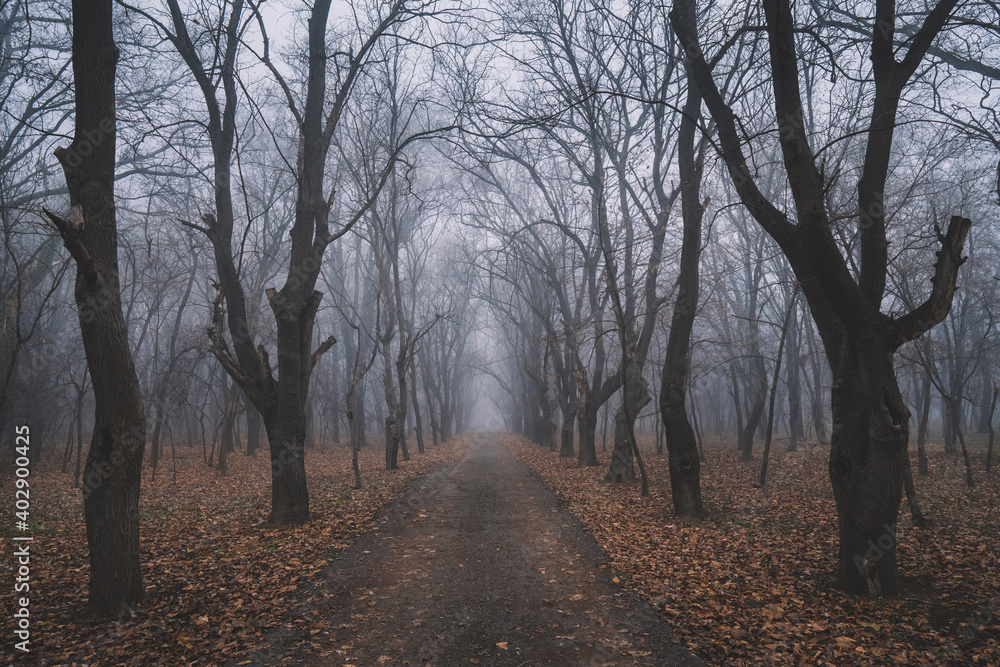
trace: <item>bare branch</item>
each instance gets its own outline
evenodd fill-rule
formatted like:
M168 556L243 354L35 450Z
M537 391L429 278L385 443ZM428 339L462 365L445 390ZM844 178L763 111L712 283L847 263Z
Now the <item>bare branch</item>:
M99 284L100 277L89 251L80 237L80 233L84 228L84 222L81 205L73 206L67 219L62 218L44 207L43 211L59 232L65 246L75 261L87 284L95 288Z
M944 236L935 222L936 231L942 247L936 254L938 258L934 265L935 273L931 279L933 286L931 292L926 301L906 315L892 322L892 343L895 349L907 342L915 339L931 328L944 320L950 310L957 283L958 268L967 260L962 255L964 244L971 225L971 220L960 216L953 216Z

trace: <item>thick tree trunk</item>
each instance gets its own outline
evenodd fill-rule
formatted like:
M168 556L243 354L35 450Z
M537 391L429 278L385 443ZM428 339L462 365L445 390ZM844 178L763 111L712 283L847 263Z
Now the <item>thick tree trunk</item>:
M272 479L272 495L271 512L267 521L274 525L299 525L307 522L309 518L309 501L304 462L305 420L304 411L293 405L282 411L280 407L272 419L265 419L265 427L269 443Z
M635 416L652 400L648 390L648 382L641 375L641 369L634 363L630 363L628 371L631 375L628 385L630 395L623 398L622 404L615 415L615 430L614 447L609 469L604 481L619 484L627 484L636 481L634 465L634 450L637 444L633 442L631 435L634 431ZM630 416L633 424L627 423Z
M625 407L623 403L615 413L614 426L614 443L609 470L604 478L606 482L618 484L630 484L635 482L634 458L631 443L628 436ZM648 403L650 399L647 394L646 399L643 404Z
M563 414L560 432L560 438L559 457L568 458L574 456L574 435L577 410L575 402L567 407Z
M599 464L596 452L597 408L593 403L589 390L581 394L580 406L577 417L579 446L578 451L578 467L593 467Z
M685 292L684 304L680 289L671 324L670 342L676 334L681 340L672 346L668 340L667 357L661 382L660 409L663 421L673 502L675 515L682 518L698 517L703 513L700 484L700 460L695 433L688 419L685 406L686 398L685 384L689 366L684 341L690 341L690 323L686 338L683 329L688 317L693 324L697 294L697 283L694 293ZM688 302L692 307L687 310Z
M309 498L306 484L305 463L306 416L305 411L311 361L312 326L321 296L320 292L313 292L308 302L302 297L300 284L291 278L279 293L269 288L267 295L277 323L278 374L276 399L264 417L270 451L272 472L272 507L268 522L274 525L297 525L309 521Z
M84 511L90 558L89 608L98 616L110 616L130 610L145 596L140 561L138 508L146 426L142 401L121 306L114 187L116 129L115 118L115 74L119 52L113 38L112 0L75 0L72 4L73 30L72 58L76 99L75 136L69 147L56 149L56 157L62 164L73 208L68 221L50 215L77 265L75 290L81 333L95 397L95 424L83 477Z
M870 330L854 338L844 335L839 368L834 369L832 400L834 423L829 470L838 513L840 538L838 584L849 593L894 596L900 591L896 557L896 525L908 460L907 449L909 412L902 398L891 362L892 353L880 332Z

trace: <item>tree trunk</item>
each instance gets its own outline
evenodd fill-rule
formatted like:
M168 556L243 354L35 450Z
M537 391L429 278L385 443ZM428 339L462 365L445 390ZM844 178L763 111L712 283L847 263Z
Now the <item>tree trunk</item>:
M787 340L787 382L789 415L788 420L789 440L788 451L797 451L799 443L804 435L802 409L800 372L801 364L800 345L797 314L798 308L794 307L788 327Z
M944 445L944 450L946 454L954 454L958 452L956 433L956 425L950 405L949 407L950 398L942 394L941 399L942 422Z
M269 444L272 478L272 495L271 512L267 521L274 525L299 525L307 522L309 518L309 502L304 463L305 419L304 412L301 407L292 405L278 410L276 415L264 421Z
M384 398L386 403L386 411L384 419L385 431L385 469L389 471L398 469L399 431L404 426L397 422L398 406L398 399L396 392L395 378L390 346L392 335L391 331L383 336L382 345L383 369L384 372L383 381Z
M563 413L560 435L559 457L568 458L574 456L574 436L577 408L575 402Z
M988 431L989 435L988 440L986 462L986 473L988 476L991 470L993 452L994 434L993 419L997 403L998 395L1000 395L1000 387L994 385L992 389L992 396L990 404L990 409L988 417Z
M989 364L984 363L982 367L980 376L981 396L977 421L977 431L980 435L989 433L990 407L989 407L993 389L992 376L992 369Z
M820 357L821 351L815 341L812 327L807 327L807 338L812 370L811 414L814 430L818 444L825 446L828 442L826 427L822 387L823 367Z
M578 354L573 333L571 331L567 333L567 340L561 362L557 368L559 379L561 422L559 456L563 458L573 457L574 452L574 438L575 424L579 407L578 389L575 368L575 361Z
M762 489L766 489L766 476L768 468L769 457L774 428L774 411L782 358L792 315L798 293L798 285L796 285L788 304L781 331L778 350L775 362L775 369L770 390L770 394L764 452L763 451L761 470L758 482L758 486Z
M754 402L747 416L747 421L739 435L738 446L741 461L752 461L752 451L756 432L761 423L767 398L767 387L762 374L756 374L752 381L755 391ZM758 356L757 371L763 373L763 358ZM747 392L748 396L750 392L748 388Z
M630 484L635 482L634 458L631 443L628 436L626 419L625 400L615 413L614 444L609 470L605 477L605 481L617 484ZM643 406L650 400L647 392Z
M918 472L920 476L925 476L929 474L927 457L925 444L927 438L928 422L931 404L931 377L929 372L925 370L923 374L921 386L920 406L918 416L917 444L918 462Z
M592 396L588 388L581 392L580 408L577 415L579 444L578 451L578 467L591 467L599 465L596 450L597 408L593 403Z
M737 451L740 450L741 439L744 428L741 394L739 387L740 384L737 372L736 361L732 360L729 364L730 374L730 378L732 386L732 395L736 422L737 442Z
M414 428L415 436L417 443L418 453L423 454L425 450L423 431L422 419L417 398L417 379L415 375L413 380L410 384L410 395L413 406L413 414L415 423Z
M904 472L904 487L906 494L908 503L911 513L911 518L914 526L925 527L931 524L923 513L915 488L912 473L912 466L908 459Z
M74 479L74 488L80 488L81 476L81 467L82 461L81 457L83 444L83 401L84 395L81 391L77 398L76 413L76 455Z
M832 401L834 424L829 469L838 513L840 538L838 580L840 586L848 592L876 596L898 594L899 588L896 554L896 525L907 463L908 411L902 398L891 362L892 353L885 343L883 334L873 327L856 337L843 336L839 367L834 370Z
M309 521L309 499L305 475L306 403L312 355L311 345L312 327L321 296L320 292L313 292L308 302L302 297L300 284L292 277L281 290L267 289L267 296L277 323L278 373L276 399L263 417L269 444L272 473L272 507L268 522L274 525L297 525Z
M246 417L247 435L246 456L255 456L260 446L261 424L261 418L260 414L248 401L244 400L246 407L245 413Z
M678 152L681 177L683 230L680 268L677 280L677 295L672 315L665 360L661 375L660 408L666 444L674 514L682 519L703 515L700 481L700 460L695 433L686 413L687 391L690 375L690 342L700 290L699 264L704 206L700 199L702 161L695 155L694 136L701 114L701 95L696 84L689 80L686 103L681 115ZM677 0L674 7L687 13L687 19L694 23L695 0Z
M630 359L627 371L630 375L628 386L630 395L623 398L622 403L615 415L615 437L611 463L604 481L619 484L627 484L636 481L634 466L634 450L638 447L633 438L635 418L651 400L646 379L641 374L641 370L635 362ZM632 424L628 423L631 417Z
M121 306L114 187L116 129L115 118L115 75L119 52L113 38L112 0L75 0L72 4L73 30L72 58L74 75L76 117L74 138L68 149L58 148L55 155L62 164L73 208L68 221L50 215L77 265L75 292L81 331L95 398L95 423L83 478L84 510L90 558L89 608L98 616L109 616L131 610L144 596L140 559L138 508L146 426L142 400Z

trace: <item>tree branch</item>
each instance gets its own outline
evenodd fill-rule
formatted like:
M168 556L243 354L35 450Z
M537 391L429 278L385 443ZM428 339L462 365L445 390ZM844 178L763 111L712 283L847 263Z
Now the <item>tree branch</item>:
M80 237L80 233L84 228L84 220L81 206L77 205L71 208L68 220L63 218L43 207L43 212L52 222L60 234L64 245L77 264L79 270L88 285L92 287L98 286L100 278L96 265L87 248Z
M337 341L335 337L331 334L313 353L311 359L311 364L310 373L321 358Z
M938 258L934 265L935 271L931 281L933 285L931 292L926 301L906 315L892 322L892 343L895 349L907 342L915 339L931 328L944 320L950 310L954 294L956 290L958 269L966 260L962 253L966 238L972 223L970 219L959 216L952 216L946 233L942 235L936 222L935 228L942 247L936 254Z

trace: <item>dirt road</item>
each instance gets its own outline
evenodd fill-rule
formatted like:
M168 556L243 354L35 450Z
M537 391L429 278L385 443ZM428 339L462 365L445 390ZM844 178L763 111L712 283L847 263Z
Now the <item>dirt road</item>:
M427 664L449 667L456 665L703 665L675 642L669 629L648 603L610 582L611 574L599 565L607 560L600 548L571 515L559 507L556 497L497 441L484 432L475 436L468 457L425 478L392 512L382 527L353 546L330 569L327 582L332 644L321 654L295 656L297 663L315 665L372 665Z

